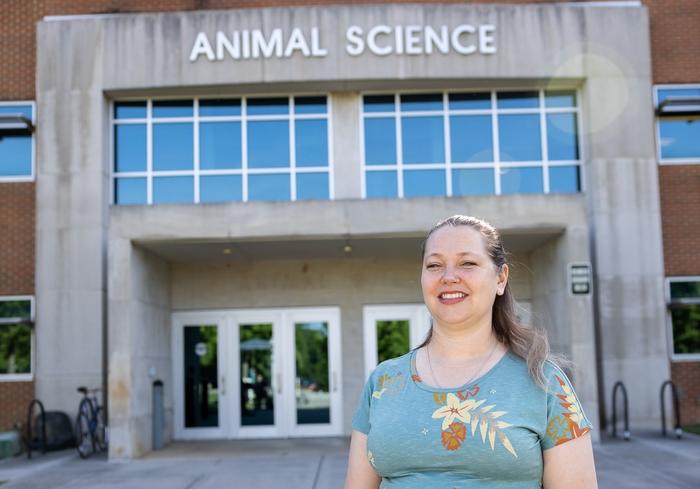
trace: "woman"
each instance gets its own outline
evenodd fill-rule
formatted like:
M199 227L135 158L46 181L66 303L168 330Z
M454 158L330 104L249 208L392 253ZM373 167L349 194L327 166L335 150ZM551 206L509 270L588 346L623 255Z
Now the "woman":
M428 234L424 244L421 283L425 303L433 317L431 331L422 345L405 355L379 364L367 382L353 421L353 429L345 489L434 489L504 488L587 489L597 487L588 421L566 375L550 358L546 337L540 332L519 325L513 313L513 301L508 282L509 268L499 234L490 224L476 218L457 215L437 223Z

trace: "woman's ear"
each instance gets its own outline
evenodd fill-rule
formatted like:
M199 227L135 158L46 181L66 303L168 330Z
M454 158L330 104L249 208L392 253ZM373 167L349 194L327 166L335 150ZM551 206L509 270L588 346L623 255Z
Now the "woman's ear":
M498 274L497 295L503 295L508 280L509 274L509 268L507 264L503 264Z

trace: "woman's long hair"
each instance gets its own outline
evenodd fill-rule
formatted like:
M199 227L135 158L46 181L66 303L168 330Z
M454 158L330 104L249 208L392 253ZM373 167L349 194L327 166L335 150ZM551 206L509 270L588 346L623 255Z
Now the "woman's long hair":
M532 327L525 327L518 320L514 311L514 299L508 282L502 295L496 295L492 312L492 327L497 339L517 355L526 360L530 376L540 386L545 387L544 365L546 361L550 361L562 367L566 367L568 363L563 357L551 355L547 337L544 330ZM507 262L507 254L503 246L501 238L496 229L488 223L475 217L460 215L454 215L435 224L428 233L422 245L421 256L424 260L427 241L434 232L443 227L450 226L468 226L477 231L482 235L488 254L499 272ZM416 349L427 345L432 337L433 330L432 325L425 339Z

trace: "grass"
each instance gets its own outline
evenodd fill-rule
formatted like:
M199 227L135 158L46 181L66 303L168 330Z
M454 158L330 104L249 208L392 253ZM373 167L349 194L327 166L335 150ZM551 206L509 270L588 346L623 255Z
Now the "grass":
M683 426L683 430L686 432L694 433L695 434L700 435L700 424L692 424L694 425L689 425Z

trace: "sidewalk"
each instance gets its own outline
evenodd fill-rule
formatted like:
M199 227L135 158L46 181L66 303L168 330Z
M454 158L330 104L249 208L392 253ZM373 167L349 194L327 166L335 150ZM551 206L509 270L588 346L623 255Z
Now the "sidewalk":
M72 450L38 457L30 461L18 458L0 462L0 484L3 489L210 489L258 489L282 486L286 489L337 489L342 487L346 468L348 440L344 438L327 439L176 442L161 451L152 453L141 459L127 462L108 462L104 456L81 460ZM700 485L700 437L688 435L681 441L656 435L636 436L629 442L608 440L594 447L600 489L698 489Z

